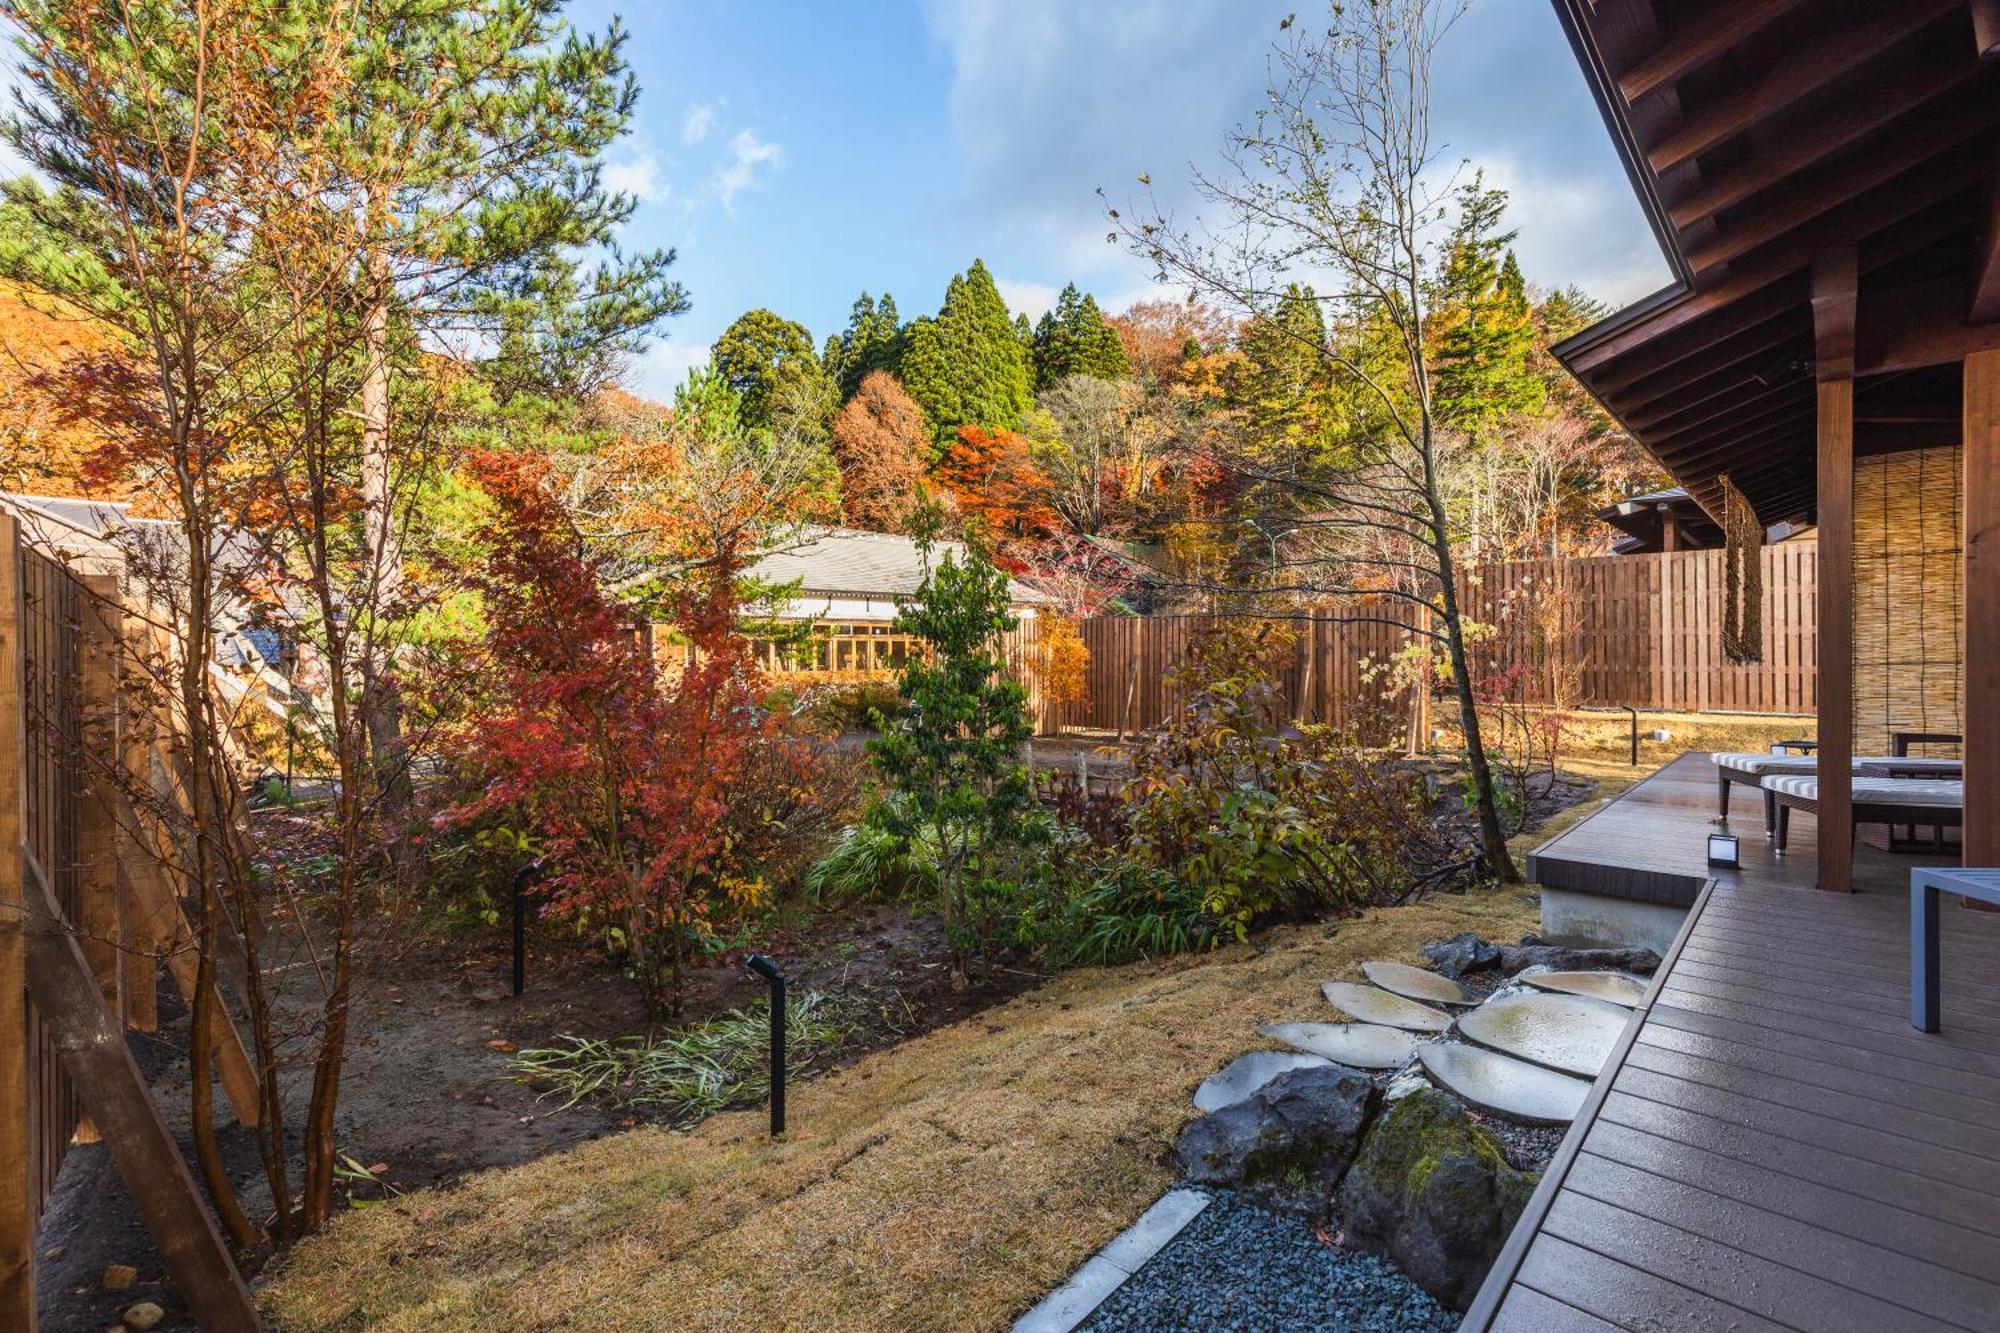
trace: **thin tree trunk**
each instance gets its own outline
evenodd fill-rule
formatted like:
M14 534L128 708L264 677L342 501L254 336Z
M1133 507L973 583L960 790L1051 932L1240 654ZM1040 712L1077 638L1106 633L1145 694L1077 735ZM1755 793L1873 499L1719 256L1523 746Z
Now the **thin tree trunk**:
M392 485L389 344L389 307L393 292L387 251L377 250L368 255L369 304L363 318L364 369L360 392L362 427L361 481L367 546L375 588L370 603L377 616L396 616L403 577L403 555L395 517ZM370 740L381 811L392 855L400 869L408 866L408 842L401 834L410 814L412 795L402 731L402 701L393 666L376 644L362 654L364 718ZM370 627L369 637L379 634L379 627Z
M1449 541L1441 526L1434 527L1434 546L1438 557L1442 608L1466 754L1473 781L1483 856L1490 870L1505 883L1519 882L1521 876L1513 863L1499 818L1493 777L1484 746L1465 644Z

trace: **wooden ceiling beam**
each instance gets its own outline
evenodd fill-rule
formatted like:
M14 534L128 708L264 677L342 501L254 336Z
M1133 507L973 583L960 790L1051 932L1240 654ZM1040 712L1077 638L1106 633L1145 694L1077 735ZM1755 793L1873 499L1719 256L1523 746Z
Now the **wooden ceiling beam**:
M1620 90L1629 103L1708 64L1783 15L1801 7L1805 0L1724 0L1720 6L1711 6L1710 12L1686 22L1684 28L1618 76Z
M1987 193L1985 225L1975 247L1968 323L1979 324L2000 321L2000 169L1996 169Z
M1831 156L1985 71L1979 63L1960 61L1952 64L1913 68L1869 81L1851 98L1814 120L1811 133L1769 137L1777 140L1751 161L1713 176L1668 209L1675 228L1684 231Z
M1660 461L1678 474L1680 469L1743 453L1789 437L1811 426L1810 398L1803 400L1804 406L1792 403L1787 411L1760 425L1755 422L1733 423L1731 427L1711 432L1702 440L1668 448L1653 446L1653 451Z
M1809 341L1810 327L1797 309L1788 307L1775 316L1744 327L1721 338L1701 343L1688 353L1655 368L1642 370L1622 364L1592 382L1605 397L1638 406L1671 389L1687 386L1740 365L1771 360L1785 347Z
M1788 419L1809 413L1812 396L1810 383L1802 382L1803 388L1793 387L1786 397L1766 403L1754 411L1732 416L1718 424L1713 422L1670 435L1657 434L1640 436L1650 448L1664 459L1682 457L1696 452L1703 446L1765 431Z
M1815 39L1769 63L1763 77L1750 81L1739 91L1690 110L1682 126L1647 148L1647 161L1660 174L1766 120L1883 54L1941 15L1958 10L1965 0L1907 0L1870 6L1866 16L1851 22L1828 23Z
M1860 322L1855 355L1856 374L1898 372L1954 363L1975 352L2000 347L2000 322L1967 323L1964 279L1944 278L1884 291L1870 291L1867 296L1868 318Z
M1723 388L1693 401L1674 404L1663 401L1658 410L1625 416L1628 424L1644 435L1670 435L1695 428L1721 416L1741 413L1795 389L1800 381L1769 384L1745 375Z
M1830 245L1850 245L1876 228L1883 204L1906 215L1971 188L1991 171L1994 121L1990 113L1985 118L1957 117L1910 141L1936 146L1935 154L1914 158L1902 133L1868 150L1849 170L1828 173L1821 181L1794 192L1783 205L1755 212L1743 225L1725 228L1714 241L1688 257L1698 273L1770 245L1792 255Z

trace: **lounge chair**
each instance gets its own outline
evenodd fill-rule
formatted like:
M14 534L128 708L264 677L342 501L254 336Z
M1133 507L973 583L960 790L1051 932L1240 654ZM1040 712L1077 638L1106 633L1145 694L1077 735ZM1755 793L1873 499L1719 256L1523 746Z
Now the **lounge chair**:
M1934 829L1934 847L1943 848L1943 828L1963 826L1963 782L1958 780L1885 778L1861 776L1852 781L1852 823L1856 826L1866 823L1921 825ZM1818 776L1770 774L1760 784L1776 804L1775 848L1781 856L1786 849L1791 811L1799 810L1818 816Z
M1726 822L1730 812L1731 785L1738 782L1758 787L1768 775L1816 776L1819 770L1817 756L1755 752L1716 752L1710 756L1718 771L1718 817ZM1855 774L1870 777L1954 779L1963 776L1960 760L1897 755L1856 757L1852 762ZM1766 834L1775 833L1777 814L1776 802L1768 790L1764 794Z

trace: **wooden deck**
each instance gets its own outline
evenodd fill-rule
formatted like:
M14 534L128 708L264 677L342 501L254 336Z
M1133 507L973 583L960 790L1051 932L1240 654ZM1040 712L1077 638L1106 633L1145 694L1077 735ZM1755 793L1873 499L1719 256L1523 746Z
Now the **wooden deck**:
M1908 1012L1908 869L1920 859L1857 848L1858 894L1829 894L1813 888L1812 820L1799 819L1787 858L1769 852L1757 793L1739 788L1730 824L1742 838L1743 868L1710 876L1704 863L1716 792L1706 755L1688 755L1542 849L1537 868L1596 865L1610 882L1657 886L1660 874L1704 879L1688 922L1462 1327L1511 1333L1560 1333L1564 1330L2000 1330L2000 915L1947 906L1943 936L1944 1032L1929 1037L1910 1028Z

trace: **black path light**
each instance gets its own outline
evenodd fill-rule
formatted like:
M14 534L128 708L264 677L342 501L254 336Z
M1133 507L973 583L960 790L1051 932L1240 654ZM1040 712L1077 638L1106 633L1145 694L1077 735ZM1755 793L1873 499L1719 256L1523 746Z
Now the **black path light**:
M541 860L537 859L524 864L517 872L513 881L512 904L512 995L517 998L523 994L525 986L525 920L526 916L525 895L527 887L542 877L544 868Z
M786 976L774 961L764 954L752 954L746 962L747 969L767 981L770 988L770 1079L771 1089L770 1112L772 1137L783 1135L785 1126Z

